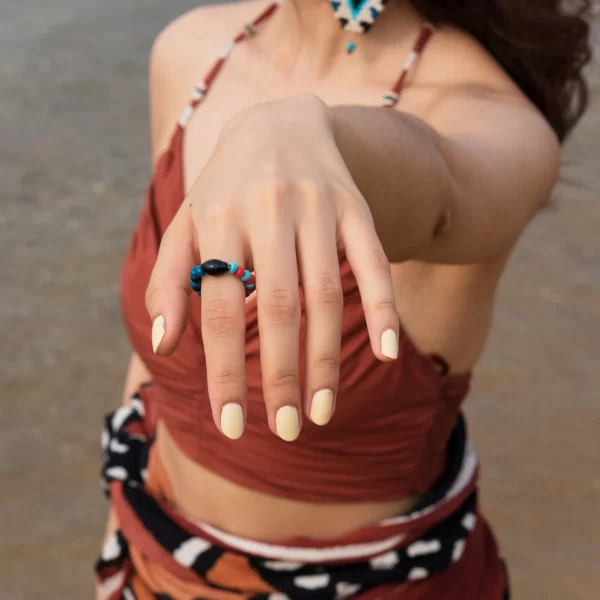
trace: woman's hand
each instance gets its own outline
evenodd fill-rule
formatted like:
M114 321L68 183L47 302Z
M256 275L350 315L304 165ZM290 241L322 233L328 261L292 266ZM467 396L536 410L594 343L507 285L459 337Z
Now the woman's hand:
M247 109L226 124L213 154L165 234L147 292L147 308L153 321L153 343L156 354L167 355L175 350L187 322L190 267L212 258L240 264L256 273L262 381L270 428L284 440L293 441L300 432L302 407L314 422L324 426L332 415L338 385L343 302L338 251L344 252L358 281L373 351L380 360L395 359L398 352L398 320L389 265L377 236L369 208L354 183L336 145L333 122L326 104L312 96L297 96ZM226 436L237 439L243 433L246 397L245 362L245 287L235 277L204 277L202 284L202 325L209 394L215 423ZM299 333L300 319L299 280L303 289L306 318L306 398L300 398L299 363Z

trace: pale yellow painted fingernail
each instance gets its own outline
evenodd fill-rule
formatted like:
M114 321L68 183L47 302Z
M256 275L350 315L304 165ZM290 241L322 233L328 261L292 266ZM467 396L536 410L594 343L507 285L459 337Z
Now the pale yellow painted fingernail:
M161 342L165 334L165 321L164 316L160 315L154 319L152 327L152 335L151 333L153 351L156 353L157 349Z
M310 415L311 421L318 425L326 425L331 419L333 408L333 392L327 389L323 389L316 392L313 396L311 404Z
M296 408L291 406L285 406L278 409L276 416L276 430L279 437L285 441L293 441L298 437L300 430L298 412Z
M398 339L395 331L391 329L387 329L382 333L381 340L381 353L388 358L393 359L397 359L399 350L398 345Z
M221 411L221 429L224 435L231 439L235 440L240 438L244 431L244 415L242 407L238 404L234 403L224 405Z

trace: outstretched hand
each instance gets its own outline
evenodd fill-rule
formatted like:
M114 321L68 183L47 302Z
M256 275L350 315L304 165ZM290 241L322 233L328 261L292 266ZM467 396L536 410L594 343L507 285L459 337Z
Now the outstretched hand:
M225 125L213 154L164 235L146 295L146 305L153 322L152 340L156 354L167 355L175 350L186 325L191 267L215 257L255 271L263 391L271 430L289 442L299 436L303 409L313 422L324 426L332 416L338 386L343 302L338 252L343 251L358 281L373 351L380 360L392 360L398 356L398 320L389 265L376 232L368 205L356 187L337 148L333 118L325 103L312 96L297 96L247 109ZM234 440L243 434L246 402L245 356L245 287L236 277L203 277L202 288L202 327L209 394L214 420L221 432ZM303 288L306 323L306 397L301 399L299 375L299 335L300 317L299 280Z

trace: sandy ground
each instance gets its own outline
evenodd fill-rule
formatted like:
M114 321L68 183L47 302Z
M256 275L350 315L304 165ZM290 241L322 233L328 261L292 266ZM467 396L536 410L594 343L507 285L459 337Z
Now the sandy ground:
M146 101L146 61L152 38L170 18L195 4L192 0L102 0L1 0L0 5L0 286L0 595L3 600L76 599L91 597L91 569L103 525L105 505L97 487L99 427L103 413L118 403L128 349L121 326L117 294L120 265L143 195L149 172ZM483 459L484 502L510 561L516 600L597 600L600 596L600 402L598 364L600 357L600 142L600 67L592 67L592 109L567 147L563 177L554 207L541 214L522 240L501 288L495 329L468 405L472 431Z

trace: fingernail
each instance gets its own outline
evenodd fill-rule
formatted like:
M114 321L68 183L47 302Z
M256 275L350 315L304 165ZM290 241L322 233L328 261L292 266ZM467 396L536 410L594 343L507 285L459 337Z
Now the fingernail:
M285 406L278 409L276 416L276 430L279 437L285 441L294 441L298 436L300 431L298 413L297 409L291 406Z
M388 329L383 332L381 338L381 353L388 358L392 359L396 359L398 356L398 341L397 336L394 330Z
M165 318L161 315L154 319L152 327L152 336L151 334L152 341L152 345L154 353L156 353L157 349L161 342L164 336L165 332Z
M329 421L331 419L333 407L333 391L326 389L318 391L313 395L310 412L311 421L318 425L326 425Z
M224 435L229 438L235 440L240 438L244 431L244 415L242 407L238 404L234 403L224 405L221 411L221 429Z

